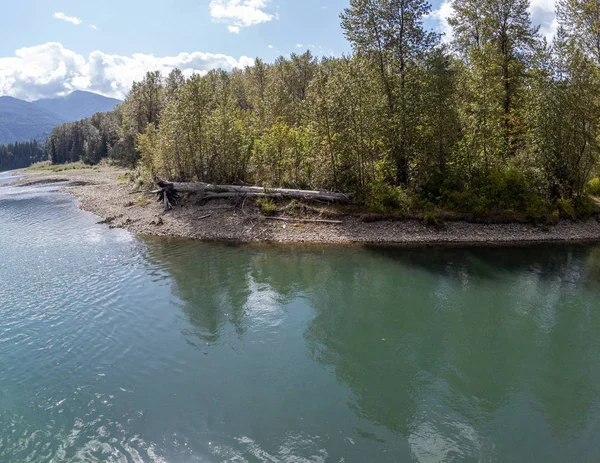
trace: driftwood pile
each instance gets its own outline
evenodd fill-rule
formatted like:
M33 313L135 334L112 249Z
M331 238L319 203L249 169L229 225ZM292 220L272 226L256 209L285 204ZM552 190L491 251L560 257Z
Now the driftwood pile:
M325 191L317 191L276 188L272 189L254 186L236 185L214 185L200 182L184 183L169 182L162 179L155 179L159 189L152 192L157 195L157 200L164 205L165 210L171 210L178 202L180 197L180 193L194 193L199 195L202 200L220 199L253 198L289 198L302 199L307 201L345 204L351 202L351 196L341 193L337 193Z

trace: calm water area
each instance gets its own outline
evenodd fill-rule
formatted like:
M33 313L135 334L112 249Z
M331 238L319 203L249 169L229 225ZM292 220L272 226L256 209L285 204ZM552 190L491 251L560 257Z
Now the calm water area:
M58 193L59 185L0 188L0 462L212 462L600 462L600 245L576 244L499 247L406 247L240 246L143 237L99 224L96 216L79 210L73 196ZM11 181L10 173L2 173L0 185Z

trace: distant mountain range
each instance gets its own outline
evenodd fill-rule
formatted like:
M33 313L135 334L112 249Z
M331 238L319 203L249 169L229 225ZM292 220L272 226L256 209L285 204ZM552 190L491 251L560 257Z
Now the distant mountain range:
M44 140L49 135L53 128L61 124L87 118L98 112L105 112L113 109L122 101L87 92L77 91L66 96L50 99L37 100L31 103L11 97L0 97L0 145L17 142L28 141L35 139Z
M34 139L41 139L47 137L53 128L58 125L66 121L57 115L48 112L31 103L10 97L0 97L0 144L12 143L18 141L28 141Z
M33 102L33 104L45 110L50 113L56 114L67 122L72 122L90 117L96 113L110 111L116 106L123 102L120 100L109 98L94 93L81 91L76 91L66 96L49 99L41 99Z

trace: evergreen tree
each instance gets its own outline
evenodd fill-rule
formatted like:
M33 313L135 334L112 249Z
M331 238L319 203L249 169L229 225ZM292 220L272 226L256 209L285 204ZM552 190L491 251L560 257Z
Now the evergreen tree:
M36 141L30 142L22 142L5 145L0 145L0 172L28 167L34 163L48 159L46 153L42 146Z

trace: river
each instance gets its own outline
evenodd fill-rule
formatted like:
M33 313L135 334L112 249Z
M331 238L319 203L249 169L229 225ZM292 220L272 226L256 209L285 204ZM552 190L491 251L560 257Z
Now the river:
M600 459L600 246L588 245L542 245L523 247L395 247L239 246L141 237L97 223L98 218L77 208L76 198L57 192L61 185L0 189L0 462L472 462L591 462ZM0 184L9 182L10 173L0 174Z

